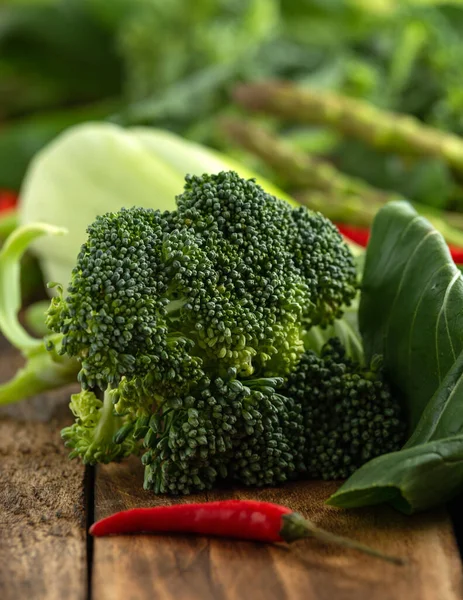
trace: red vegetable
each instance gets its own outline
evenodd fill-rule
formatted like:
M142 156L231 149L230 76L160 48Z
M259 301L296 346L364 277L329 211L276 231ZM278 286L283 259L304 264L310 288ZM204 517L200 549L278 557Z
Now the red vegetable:
M462 265L463 263L463 248L459 248L451 245L449 245L449 249L452 257L454 261L457 265Z
M370 232L368 228L363 228L342 224L336 224L341 234L360 246L366 247L368 243ZM452 257L455 263L461 265L463 264L463 249L449 244L449 249Z
M192 533L266 542L291 542L311 536L321 541L332 543L348 548L354 549L396 564L404 564L402 559L385 555L358 542L324 531L287 507L265 502L242 500L228 500L206 503L196 503L133 509L116 513L93 524L88 532L95 536L102 536L131 533L155 532L153 533L170 532Z
M369 240L370 232L368 228L362 228L349 225L341 224L336 224L341 234L343 235L355 243L363 247L367 246Z
M16 206L18 198L16 193L8 190L0 190L0 213L9 211L14 209Z

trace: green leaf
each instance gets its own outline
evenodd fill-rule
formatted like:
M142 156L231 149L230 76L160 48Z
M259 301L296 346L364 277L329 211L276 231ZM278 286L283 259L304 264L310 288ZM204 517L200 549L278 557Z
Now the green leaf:
M387 502L407 514L441 504L463 490L463 278L452 260L442 236L406 202L391 202L379 212L374 222L370 244L367 249L359 315L360 328L364 341L367 361L377 354L382 354L385 372L396 390L402 396L409 415L412 434L402 450L379 457L359 468L329 500L330 504L346 508Z
M0 330L7 339L17 348L25 352L31 351L43 345L43 340L31 337L22 326L18 319L18 312L21 306L20 265L20 260L33 240L45 235L63 235L67 230L42 223L35 223L17 229L9 236L0 252Z
M437 440L445 437L463 434L463 413L461 405L461 400L463 392L463 353L462 351L448 373L437 391L425 407L420 420L412 435L406 443L405 447L410 447L425 443L432 440Z
M329 499L328 504L344 508L351 508L387 502L402 512L408 514L442 504L449 500L463 489L463 435L435 441L381 456L371 461L355 472L343 486Z
M392 382L401 392L406 400L409 413L411 428L415 428L427 403L436 391L463 348L463 280L441 235L406 202L392 202L379 212L373 224L371 240L367 251L359 315L360 329L363 336L367 359L376 354L384 354L384 366Z

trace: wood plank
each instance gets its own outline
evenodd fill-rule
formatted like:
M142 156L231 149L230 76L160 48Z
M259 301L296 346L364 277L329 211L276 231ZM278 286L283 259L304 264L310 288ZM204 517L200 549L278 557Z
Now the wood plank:
M69 461L59 433L62 426L70 421L66 403L68 393L61 391L47 394L5 409L0 417L0 598L4 600L30 598L34 600L84 600L87 590L86 548L84 486L84 469L79 463ZM13 374L20 361L16 353L3 345L0 352L0 381L4 381Z
M332 482L299 482L276 489L252 490L225 490L189 497L189 501L217 500L231 497L260 499L288 505L328 530L360 540L390 554L407 557L409 564L404 567L397 567L357 553L321 544L313 540L300 541L291 547L186 536L147 535L98 538L94 540L93 597L99 600L141 600L154 598L192 600L267 600L271 598L286 600L303 598L307 600L460 600L463 596L461 564L448 515L442 510L408 518L387 507L352 511L343 511L325 506L324 501L337 486ZM122 464L114 464L97 468L95 493L95 518L99 519L116 511L136 507L168 504L187 500L156 495L142 491L142 469L137 458Z

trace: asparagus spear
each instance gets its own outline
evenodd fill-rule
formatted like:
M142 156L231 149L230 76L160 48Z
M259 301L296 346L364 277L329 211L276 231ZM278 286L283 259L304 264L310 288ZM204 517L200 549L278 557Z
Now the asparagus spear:
M422 124L413 117L384 111L363 101L331 93L302 89L290 84L276 82L249 84L238 86L233 95L239 104L248 109L272 114L287 118L293 121L323 124L354 138L361 140L372 146L383 150L416 155L439 157L458 171L463 172L463 139L457 136Z
M363 226L369 226L380 207L386 202L400 197L393 192L379 190L361 180L346 175L335 168L332 164L301 152L253 122L236 119L227 119L223 124L223 128L232 140L258 157L268 165L288 184L297 200L315 210L322 212L332 220ZM463 231L463 214L437 211L429 207L413 203L416 209L432 223L444 236L449 243L463 247ZM294 188L309 188L295 193Z
M342 197L333 195L315 190L307 189L300 190L295 190L291 195L300 203L315 211L321 212L333 222L348 224L363 228L367 228L371 227L374 218L381 205L365 203L362 198L353 196Z
M365 201L382 204L389 200L398 198L397 194L377 189L360 179L345 175L327 161L299 151L254 122L230 118L223 121L223 127L230 137L235 142L257 156L276 171L292 187L308 187L335 195L343 195L359 197Z

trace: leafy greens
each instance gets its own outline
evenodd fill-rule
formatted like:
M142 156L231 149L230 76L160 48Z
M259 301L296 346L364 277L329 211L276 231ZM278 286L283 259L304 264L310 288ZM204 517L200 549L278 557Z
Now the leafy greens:
M329 500L330 504L346 508L388 502L403 512L410 513L444 503L463 489L463 278L453 262L442 236L406 202L391 202L378 213L373 226L371 240L367 251L359 312L359 325L363 338L367 360L377 354L383 356L384 368L391 382L402 396L409 415L411 436L402 450L376 458L359 469Z

